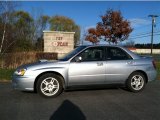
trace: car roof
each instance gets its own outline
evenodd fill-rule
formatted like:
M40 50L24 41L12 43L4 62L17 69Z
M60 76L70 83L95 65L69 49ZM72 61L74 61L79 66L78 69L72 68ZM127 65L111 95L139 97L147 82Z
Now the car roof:
M123 46L117 45L113 45L105 44L107 45L103 44L99 44L97 45L79 45L79 46L90 47L97 47L95 46L99 47L103 46L104 47L120 47L125 48ZM77 47L78 47L78 46L77 46Z

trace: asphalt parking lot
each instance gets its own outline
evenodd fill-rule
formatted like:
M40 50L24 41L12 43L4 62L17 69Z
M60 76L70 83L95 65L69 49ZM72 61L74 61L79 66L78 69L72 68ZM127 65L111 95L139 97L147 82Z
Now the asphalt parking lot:
M157 80L148 84L145 89L145 90L139 93L132 93L120 88L109 88L97 90L84 90L64 92L56 98L48 99L42 97L35 93L27 92L16 91L12 89L10 83L0 83L0 120L160 120L160 81Z

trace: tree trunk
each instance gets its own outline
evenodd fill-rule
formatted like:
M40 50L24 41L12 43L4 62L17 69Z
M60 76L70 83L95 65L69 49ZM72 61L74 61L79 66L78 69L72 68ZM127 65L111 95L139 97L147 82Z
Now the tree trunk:
M4 28L3 35L0 48L0 53L2 53L2 50L4 41L6 29L6 24L5 22Z

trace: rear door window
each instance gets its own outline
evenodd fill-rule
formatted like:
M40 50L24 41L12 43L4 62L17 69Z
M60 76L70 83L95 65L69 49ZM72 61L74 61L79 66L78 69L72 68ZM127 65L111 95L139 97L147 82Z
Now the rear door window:
M133 58L123 50L121 48L115 47L107 47L107 60L129 60Z

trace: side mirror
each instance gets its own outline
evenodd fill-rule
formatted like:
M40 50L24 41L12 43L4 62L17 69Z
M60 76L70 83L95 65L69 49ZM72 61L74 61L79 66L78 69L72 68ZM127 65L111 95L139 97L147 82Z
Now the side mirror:
M77 56L76 58L75 56L75 61L77 62L81 62L82 61L82 57L81 56Z

